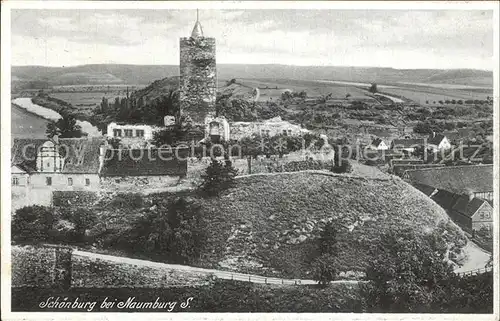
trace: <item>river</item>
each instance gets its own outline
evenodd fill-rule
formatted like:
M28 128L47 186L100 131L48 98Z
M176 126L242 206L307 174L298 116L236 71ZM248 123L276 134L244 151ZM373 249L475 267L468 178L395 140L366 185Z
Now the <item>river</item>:
M23 129L37 132L38 138L40 133L40 126L42 126L42 120L45 124L44 129L49 121L56 121L63 117L55 111L33 103L30 98L17 98L12 101L12 134L14 137L14 128L16 128L17 134L22 134ZM97 128L87 121L83 121L77 120L77 124L81 127L82 131L90 137L98 137L102 135ZM34 137L34 133L24 134L22 137ZM43 136L45 136L45 129L43 131ZM20 124L16 123L20 121Z

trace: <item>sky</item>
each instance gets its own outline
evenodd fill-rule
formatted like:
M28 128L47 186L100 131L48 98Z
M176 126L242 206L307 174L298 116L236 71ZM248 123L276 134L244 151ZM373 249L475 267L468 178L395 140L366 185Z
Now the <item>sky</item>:
M485 10L327 10L204 10L198 12L205 36L216 38L217 64L274 64L389 67L411 69L430 68L447 69L452 68L493 69L493 11ZM13 9L11 13L11 53L12 65L70 66L88 64L115 63L120 64L179 65L179 38L189 36L196 20L196 10L105 10L77 9L71 10L49 9Z

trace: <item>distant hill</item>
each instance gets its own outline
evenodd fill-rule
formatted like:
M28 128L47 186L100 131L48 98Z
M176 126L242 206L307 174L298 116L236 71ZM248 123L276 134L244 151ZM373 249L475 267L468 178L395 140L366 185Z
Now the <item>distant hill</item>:
M363 82L375 82L380 83L405 82L456 83L470 85L481 85L492 86L493 80L493 72L470 69L442 70L432 69L402 69L367 67L310 66L270 65L221 64L217 65L218 79L227 80L234 78L292 79L317 80L321 79ZM125 84L148 84L156 80L179 75L179 69L177 65L134 65L112 64L95 64L67 67L12 66L12 81L24 82L31 81L46 81L53 85L96 84L120 83Z

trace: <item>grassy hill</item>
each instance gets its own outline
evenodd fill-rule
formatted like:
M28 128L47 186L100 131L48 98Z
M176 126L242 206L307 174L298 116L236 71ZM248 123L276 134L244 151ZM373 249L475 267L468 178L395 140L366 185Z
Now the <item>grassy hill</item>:
M325 223L333 220L340 229L338 240L340 249L337 265L338 270L356 277L361 276L367 264L373 257L382 234L387 231L411 228L419 235L436 231L445 239L454 254L458 254L466 239L462 231L450 221L444 210L419 191L401 180L383 175L373 175L358 168L356 172L366 176L361 176L320 172L279 173L245 176L237 179L237 186L217 198L200 198L187 191L181 195L189 197L201 206L207 240L201 250L201 257L190 264L202 267L223 269L269 276L279 276L289 278L310 278L311 262L317 254L317 238ZM156 205L181 194L161 193L145 196L141 206L134 208L130 206L119 208L113 206L113 199L101 201L99 216L106 225L122 231L123 235L135 217L155 211ZM135 256L143 254L128 253Z
M467 85L492 85L492 72L487 71L467 69L449 70L423 69L418 70L385 68L367 67L310 66L224 64L217 64L218 79L247 78L291 79L317 80L321 79L385 83L392 82L420 82L453 83L455 78L468 79ZM148 84L155 80L179 75L178 65L134 65L112 64L88 65L65 67L24 66L12 66L12 78L21 81L43 80L53 84L63 85L84 84L97 84L114 82L119 80L127 84Z

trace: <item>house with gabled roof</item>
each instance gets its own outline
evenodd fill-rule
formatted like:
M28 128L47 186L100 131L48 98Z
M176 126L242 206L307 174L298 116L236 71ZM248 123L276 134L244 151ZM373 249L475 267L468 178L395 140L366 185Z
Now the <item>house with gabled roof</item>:
M433 132L429 137L427 141L427 147L435 151L449 150L451 148L451 144L448 138L444 135L439 133L437 134Z
M13 208L34 204L45 205L51 205L53 191L87 191L100 189L99 171L102 164L101 149L105 142L103 138L91 138L37 139L14 139L11 150L11 167Z
M396 150L403 151L407 153L413 153L416 149L420 147L425 146L425 140L422 138L419 138L415 139L394 139L391 144L391 148L392 150Z
M467 196L460 196L452 206L449 213L453 220L459 224L462 228L468 232L479 231L482 227L491 230L493 227L493 209L489 202L483 199L475 198L471 198Z
M385 142L380 138L375 138L372 142L370 146L371 149L380 150L388 150L389 148Z

